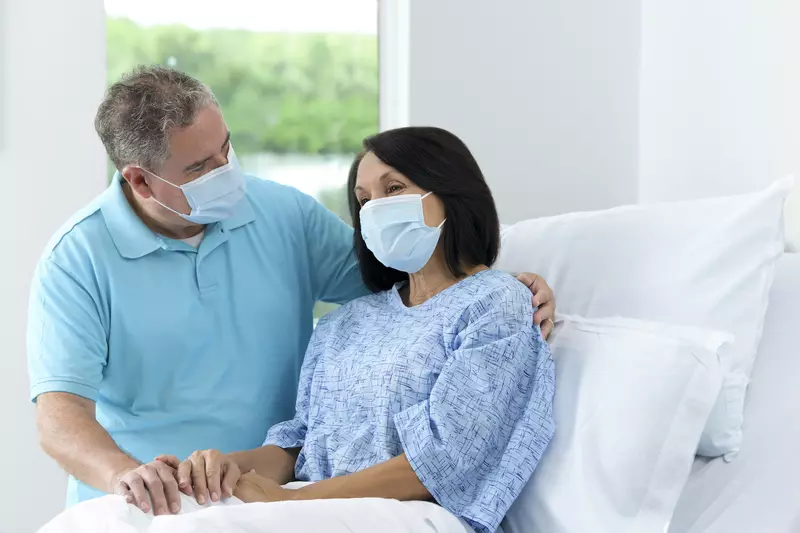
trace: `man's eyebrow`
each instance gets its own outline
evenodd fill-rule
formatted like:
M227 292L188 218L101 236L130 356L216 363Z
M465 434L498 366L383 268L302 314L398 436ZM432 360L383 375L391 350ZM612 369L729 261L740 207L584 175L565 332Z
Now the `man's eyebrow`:
M195 162L188 165L184 168L184 172L189 172L198 167L202 167L214 156L212 155L200 160ZM224 148L225 146L230 140L231 135L229 130L226 136L225 141L222 143L221 148Z

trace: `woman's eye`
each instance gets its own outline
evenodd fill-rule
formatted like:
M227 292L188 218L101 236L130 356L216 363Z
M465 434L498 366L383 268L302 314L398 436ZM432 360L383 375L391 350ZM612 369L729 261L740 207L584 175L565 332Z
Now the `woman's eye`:
M400 191L403 188L399 185L390 185L387 190L387 193L390 194Z
M363 207L369 200L368 198L363 198L359 200L359 204Z

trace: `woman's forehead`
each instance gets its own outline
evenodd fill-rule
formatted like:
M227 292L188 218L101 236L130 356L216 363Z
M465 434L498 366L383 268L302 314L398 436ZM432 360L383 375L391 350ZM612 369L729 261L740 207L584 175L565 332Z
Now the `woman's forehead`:
M357 185L364 187L378 182L383 175L394 170L393 168L387 165L382 161L372 152L367 152L364 156L359 164L357 175Z

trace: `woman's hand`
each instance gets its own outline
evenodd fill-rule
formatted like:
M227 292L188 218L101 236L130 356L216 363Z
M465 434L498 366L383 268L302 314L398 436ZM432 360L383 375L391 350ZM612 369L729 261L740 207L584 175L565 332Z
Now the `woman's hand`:
M241 476L237 485L234 491L234 496L246 503L287 501L292 499L296 492L294 491L282 488L278 483L270 479L263 477L252 471Z
M533 306L539 308L534 315L534 324L540 326L544 339L548 338L554 327L555 303L553 292L544 279L540 275L529 273L523 273L516 278L528 287L533 294L532 301Z
M190 457L182 462L175 456L160 456L155 459L177 469L176 477L180 491L187 495L194 494L197 502L202 505L209 501L216 502L225 497L233 496L233 490L240 478L241 474L238 464L230 457L216 450L194 451Z

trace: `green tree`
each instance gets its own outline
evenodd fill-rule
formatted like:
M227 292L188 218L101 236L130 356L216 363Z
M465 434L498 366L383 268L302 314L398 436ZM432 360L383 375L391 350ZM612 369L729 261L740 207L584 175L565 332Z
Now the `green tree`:
M363 138L378 130L378 68L377 37L360 35L269 33L224 29L198 30L179 25L143 27L127 19L108 18L107 23L108 82L112 83L137 65L160 64L177 68L201 80L212 88L219 101L231 130L233 143L240 155L252 153L350 154L358 151Z
M348 194L353 194L347 190L346 184L340 187L334 188L329 188L325 189L320 192L318 200L347 224L352 226L352 221L349 210L348 199Z

